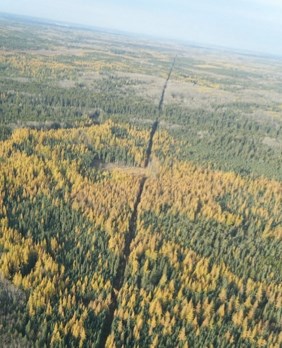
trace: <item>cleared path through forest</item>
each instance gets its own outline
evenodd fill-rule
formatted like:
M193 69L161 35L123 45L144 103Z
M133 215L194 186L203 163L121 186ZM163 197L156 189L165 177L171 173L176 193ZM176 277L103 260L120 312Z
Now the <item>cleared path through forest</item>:
M119 264L117 273L113 281L112 302L109 308L109 312L104 324L102 332L100 341L99 348L104 348L108 337L110 335L114 318L114 312L118 305L118 294L124 282L125 272L126 267L130 253L130 248L132 240L135 238L137 227L138 207L141 201L142 195L147 177L143 176L140 180L139 187L134 205L134 207L129 223L129 228L128 232L125 237L125 246ZM165 95L166 89L170 78L175 64L176 56L173 61L166 80L163 87L159 103L158 110L158 115L151 128L150 135L145 155L144 166L145 170L147 168L149 163L150 163L154 137L159 125L159 121L163 110L163 106Z

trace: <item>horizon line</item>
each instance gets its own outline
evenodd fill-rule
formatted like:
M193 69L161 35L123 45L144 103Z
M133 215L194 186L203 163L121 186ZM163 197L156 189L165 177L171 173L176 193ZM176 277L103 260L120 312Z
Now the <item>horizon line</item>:
M186 40L175 37L170 37L153 35L146 33L131 31L124 30L116 28L104 27L97 26L89 24L85 24L80 22L71 22L44 17L31 16L17 13L8 12L4 12L0 11L0 16L17 17L31 21L37 21L41 24L50 24L58 26L65 27L88 30L92 31L96 31L107 32L112 34L130 36L137 36L146 39L150 39L152 42L157 43L156 40L160 40L169 44L174 41L179 44L185 45L195 46L196 48L200 48L216 50L224 50L236 54L248 56L252 56L257 58L276 59L282 59L282 54L276 53L268 53L263 51L255 50L250 50L237 47L228 46L220 45L204 42L198 42L190 40Z

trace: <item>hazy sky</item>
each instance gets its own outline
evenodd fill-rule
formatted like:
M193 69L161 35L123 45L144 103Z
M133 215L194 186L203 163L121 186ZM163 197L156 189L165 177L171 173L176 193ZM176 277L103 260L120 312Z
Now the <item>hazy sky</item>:
M122 30L137 33L143 33L161 37L177 38L198 43L205 43L282 55L282 0L144 0L59 0L49 0L45 1L33 0L0 0L0 12L5 12L46 18L90 25L106 28Z

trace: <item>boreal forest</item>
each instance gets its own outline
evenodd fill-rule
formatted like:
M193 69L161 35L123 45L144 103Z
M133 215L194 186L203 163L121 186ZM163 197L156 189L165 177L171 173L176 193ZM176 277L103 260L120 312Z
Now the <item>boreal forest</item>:
M282 61L277 58L252 55L173 42L160 42L128 35L1 15L0 20L0 347L58 347L109 348L134 347L281 348L282 339Z

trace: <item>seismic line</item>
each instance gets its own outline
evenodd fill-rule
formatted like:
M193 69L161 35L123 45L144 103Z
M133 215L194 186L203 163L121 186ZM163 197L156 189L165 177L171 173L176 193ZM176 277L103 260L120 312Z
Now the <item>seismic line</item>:
M98 348L104 348L106 344L107 339L111 333L112 329L112 325L114 318L114 313L118 305L118 294L121 289L124 282L125 274L126 267L130 253L130 248L132 240L135 238L137 229L138 208L141 201L142 196L145 184L147 177L143 176L140 180L139 187L135 201L133 211L129 223L129 229L125 237L125 244L122 257L121 257L118 268L117 273L113 281L113 289L111 295L112 300L107 317L106 317L102 331ZM175 56L162 90L162 91L158 108L158 114L156 119L152 125L149 139L145 155L144 168L148 167L151 157L152 150L154 138L154 136L158 128L159 120L163 110L163 106L165 95L166 89L174 67L176 59L176 56Z
M177 56L175 56L170 69L166 80L165 81L162 91L159 103L158 110L158 114L156 119L152 125L148 145L146 150L146 154L144 164L144 166L146 169L149 163L150 162L152 149L154 136L158 128L160 118L163 111L163 106L165 95L166 89L171 76L172 72L174 68Z
M140 203L144 187L147 177L143 176L140 181L139 188L136 199L134 204L134 208L129 222L129 230L125 237L125 245L123 253L120 260L117 273L113 281L113 289L111 294L112 302L109 308L109 312L105 321L101 336L100 343L98 347L103 348L105 347L106 341L111 332L111 328L114 317L114 312L118 305L117 297L120 290L123 284L125 271L129 255L130 255L130 247L131 243L135 236L137 228L137 218L138 214L137 210Z
M173 61L166 80L164 85L163 88L159 104L158 110L158 114L157 121L158 121L161 115L163 108L163 104L165 96L166 89L171 76L172 72L174 68L177 56L176 55Z

